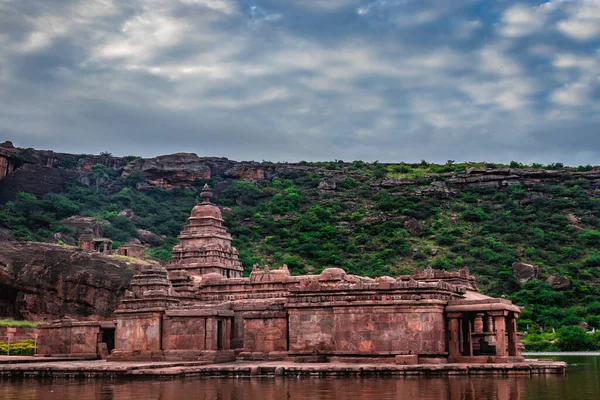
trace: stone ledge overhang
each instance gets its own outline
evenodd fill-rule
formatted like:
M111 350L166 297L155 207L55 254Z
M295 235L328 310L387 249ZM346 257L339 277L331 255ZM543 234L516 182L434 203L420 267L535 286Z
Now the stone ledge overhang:
M221 223L225 222L226 221L222 218L213 217L212 215L205 215L207 216L199 217L190 217L189 216L188 221L205 221L210 220L217 221ZM222 225L217 225L220 226Z
M287 318L287 311L280 311L266 310L264 311L253 311L245 312L242 316L243 319L254 319L275 318Z
M414 352L403 350L405 351L366 351L362 352L358 351L326 350L319 350L317 353L321 355L344 356L357 356L361 357L368 356L387 356L406 355L417 354L421 356L432 356L447 357L449 353L445 352L436 352L420 351ZM288 353L290 355L314 355L314 350L289 350Z
M290 292L284 291L274 291L272 292L260 292L238 293L219 293L219 292L208 294L202 294L196 298L200 301L238 301L249 300L253 301L260 300L273 300L286 299Z
M169 308L179 306L180 300L169 296L153 296L151 297L132 299L123 299L120 304L118 309L114 311L114 314L129 313L134 313L163 311Z
M179 239L193 239L216 238L223 239L229 241L232 239L231 235L227 233L228 234L213 232L209 233L189 232L184 232L179 235L178 236Z
M57 320L46 323L40 324L34 329L51 329L69 327L74 327L95 326L103 328L110 328L116 326L116 322L110 321L84 321L62 320Z
M185 262L186 260L182 258L181 263L178 262L179 260L174 261L167 264L166 267L176 268L184 270L187 269L191 269L201 267L203 268L210 267L229 269L234 269L238 270L243 271L243 267L235 265L228 265L220 264L214 261L204 262ZM232 260L230 259L226 259L227 261ZM224 277L226 279L232 279L228 278Z
M166 310L164 314L167 317L207 317L214 316L229 317L233 317L235 313L231 310L215 309L186 309L184 310Z
M507 311L519 313L521 312L521 308L504 299L491 299L487 300L453 300L449 302L446 308L446 312L454 312L499 311Z
M381 308L381 311L388 311L385 309L394 308L391 312L425 312L420 308L427 308L427 311L431 311L431 309L436 309L443 312L447 304L447 300L439 299L388 299L384 300L380 299L369 299L359 300L355 299L345 300L341 298L327 301L319 298L319 296L315 296L315 301L298 301L292 302L289 297L285 305L286 309L290 310L296 308L320 308L343 307L356 307Z

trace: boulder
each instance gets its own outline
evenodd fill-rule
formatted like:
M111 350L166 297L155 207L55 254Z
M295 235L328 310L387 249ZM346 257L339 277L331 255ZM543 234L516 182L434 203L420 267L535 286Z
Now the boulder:
M12 235L12 231L6 228L0 228L0 241L14 240L13 236Z
M163 240L160 236L152 232L147 230L139 229L137 232L137 237L143 245L144 244L154 245L158 245L162 244Z
M133 210L129 209L125 209L118 213L118 217L119 216L125 217L132 221L137 221L141 219L140 217L136 216Z
M552 288L553 289L558 291L567 289L571 287L571 283L570 279L564 276L558 275L551 275L546 281Z
M405 227L410 234L414 236L421 236L423 233L423 229L420 223L415 219L412 218L407 220L404 224Z
M98 219L91 217L73 216L61 221L61 225L71 227L76 230L74 236L77 238L82 234L85 229L91 229L95 237L103 237L103 231L100 223Z
M580 221L577 217L572 214L569 214L567 217L569 224L578 224Z
M512 266L513 275L519 286L523 286L528 281L537 279L539 275L539 267L531 264L527 264L522 262L514 262Z
M336 188L336 183L332 181L331 182L325 181L323 181L319 183L318 188L320 190L335 190Z
M77 243L75 239L65 234L60 232L56 232L49 236L45 241L47 243L52 243L57 244L60 242L70 246L75 246Z

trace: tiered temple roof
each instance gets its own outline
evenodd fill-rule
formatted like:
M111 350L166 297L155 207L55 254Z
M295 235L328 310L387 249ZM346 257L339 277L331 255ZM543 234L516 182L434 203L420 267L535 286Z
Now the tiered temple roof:
M179 237L180 243L173 250L173 259L166 267L171 275L176 275L175 271L185 270L193 277L198 277L210 273L218 273L228 278L241 277L243 268L238 259L238 252L236 248L231 246L231 236L223 225L223 220L220 208L210 202L212 195L209 186L205 185L201 194L202 202L193 207L189 220L189 224L184 227Z

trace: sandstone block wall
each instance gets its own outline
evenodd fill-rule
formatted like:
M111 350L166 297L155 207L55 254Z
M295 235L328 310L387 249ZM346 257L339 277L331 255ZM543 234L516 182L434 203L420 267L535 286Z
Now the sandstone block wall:
M67 354L70 353L70 327L59 327L55 328L41 329L37 343L38 348L36 353L42 355L63 354Z
M289 323L290 353L328 353L341 355L364 354L445 354L445 326L442 306L429 308L388 306L390 307L359 306L355 307L336 307L319 309L303 308L290 310Z
M145 314L127 315L122 316L117 319L117 325L115 343L116 350L121 351L148 350L161 350L161 313L143 313Z
M287 351L288 341L287 317L285 312L260 312L256 313L247 313L244 317L244 347L246 351L255 352L266 352L264 353Z
M206 350L206 318L182 317L172 317L163 319L163 350Z
M62 324L42 326L37 330L38 337L37 342L38 347L37 352L38 355L52 356L65 355L93 357L97 354L98 345L101 328L99 324L91 322L79 322L71 323L67 322Z
M14 327L0 326L0 340L5 340L9 337L19 340L33 339L35 336L35 328L31 327Z
M289 350L293 353L312 353L313 351L322 352L330 352L334 351L333 336L334 316L332 308L313 308L309 309L297 309L289 310L289 325L290 329L289 334Z
M70 354L97 354L98 336L100 330L98 326L72 326L70 334Z

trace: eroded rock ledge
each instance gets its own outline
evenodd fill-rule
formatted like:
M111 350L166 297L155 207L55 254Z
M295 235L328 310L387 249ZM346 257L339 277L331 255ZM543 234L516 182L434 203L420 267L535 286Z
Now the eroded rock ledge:
M77 248L43 243L4 241L0 243L0 311L0 316L34 320L62 317L102 319L111 315L129 284L134 272L125 262L97 253L84 252Z

